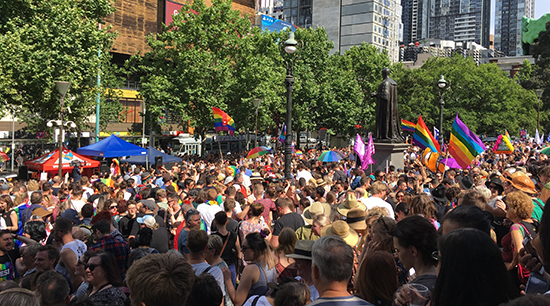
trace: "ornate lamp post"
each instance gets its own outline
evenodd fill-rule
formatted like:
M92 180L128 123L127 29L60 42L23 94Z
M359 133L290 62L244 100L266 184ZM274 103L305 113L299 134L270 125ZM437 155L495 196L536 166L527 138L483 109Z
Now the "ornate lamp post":
M291 178L291 174L292 128L292 92L294 84L293 70L294 64L299 54L294 54L297 50L298 42L294 38L294 32L289 32L288 38L280 47L280 53L285 63L286 67L287 75L285 79L285 84L287 91L286 123L287 135L285 141L285 163L284 174L285 178Z
M59 126L60 130L59 139L59 165L58 174L61 179L62 176L62 158L63 142L64 130L63 125L72 127L76 127L76 125L73 121L63 122L64 100L65 96L71 84L71 82L60 81L56 81L55 83L58 91L61 96L60 101L60 107L59 120L50 120L47 124L48 127L52 127L54 122Z
M444 91L448 89L447 85L447 81L445 80L443 75L442 74L437 84L438 88L442 90L438 90L440 99L439 103L440 109L439 130L439 138L440 148L443 148L443 142L444 144L443 135L443 131L442 127L443 121L443 111L445 103L443 99L444 93Z
M255 108L255 146L253 147L257 147L257 132L258 134L257 126L257 122L258 112L259 106L262 100L260 99L254 99L252 100Z

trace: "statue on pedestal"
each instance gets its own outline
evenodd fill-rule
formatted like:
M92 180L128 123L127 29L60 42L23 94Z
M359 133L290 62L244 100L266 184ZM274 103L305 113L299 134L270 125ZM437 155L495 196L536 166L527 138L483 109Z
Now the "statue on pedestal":
M399 116L397 98L397 85L394 80L390 78L390 69L385 67L382 71L383 80L379 86L377 92L371 93L371 97L376 97L376 116L375 131L374 135L377 142L400 143L405 142L401 132L401 121Z

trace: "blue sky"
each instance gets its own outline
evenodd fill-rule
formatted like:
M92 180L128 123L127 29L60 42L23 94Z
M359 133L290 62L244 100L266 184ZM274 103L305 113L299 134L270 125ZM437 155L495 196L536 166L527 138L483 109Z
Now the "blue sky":
M540 18L543 14L548 13L550 13L550 0L535 0L535 19L536 19ZM495 10L495 6L496 0L491 0L491 26L490 33L494 35L494 28Z
M535 17L536 19L540 18L543 14L548 13L550 13L550 1L546 0L535 0Z

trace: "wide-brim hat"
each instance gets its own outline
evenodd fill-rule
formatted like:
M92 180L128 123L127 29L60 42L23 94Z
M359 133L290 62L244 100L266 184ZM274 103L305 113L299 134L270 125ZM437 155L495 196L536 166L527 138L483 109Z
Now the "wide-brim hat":
M485 184L487 187L488 189L490 185L493 184L497 186L499 190L499 193L503 192L504 188L502 184L502 181L497 177L493 177L490 181L486 181Z
M433 189L432 188L431 194L434 200L435 201L439 203L447 203L448 201L446 197L445 198L446 189L448 189L444 186L446 185L440 184L438 186Z
M322 179L320 179L322 178L318 179L317 178L316 183L318 187L323 186L327 183Z
M344 221L338 220L329 225L322 228L321 233L321 237L328 235L338 236L344 240L349 246L355 247L359 240L359 236L356 231L352 228Z
M367 226L366 222L364 221L366 220L365 211L362 210L358 208L354 208L349 210L347 216L346 221L351 228L355 230L366 230Z
M474 184L473 181L470 176L465 176L458 180L458 182L459 184L462 189L468 190L472 188Z
M366 205L356 199L355 195L350 193L346 197L345 201L342 203L338 205L337 209L339 213L343 215L347 215L348 211L353 208L359 208L363 210L364 212L366 209Z
M312 203L311 205L304 209L303 214L303 216L305 220L308 224L312 224L313 223L313 219L316 215L320 214L324 214L328 217L330 214L331 208L330 204L326 203L322 203L317 201L317 202Z
M226 185L232 182L233 182L234 179L233 176L227 176L224 181L223 184Z
M261 173L255 172L253 172L250 178L251 182L253 180L263 180L263 177L259 174Z
M536 194L535 184L533 182L528 176L522 173L513 173L511 181L509 178L508 180L512 185L515 188L521 191L533 195L531 194Z
M294 251L295 252L291 254L287 254L286 257L297 259L301 259L310 260L312 259L312 246L313 248L314 241L310 240L298 240L295 245Z

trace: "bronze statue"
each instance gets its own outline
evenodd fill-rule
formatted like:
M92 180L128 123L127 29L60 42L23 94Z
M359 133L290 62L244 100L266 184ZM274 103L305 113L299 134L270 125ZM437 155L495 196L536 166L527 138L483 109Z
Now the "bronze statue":
M398 111L397 94L397 85L395 81L389 77L390 73L389 68L384 68L382 71L383 80L378 87L378 92L371 93L371 97L376 97L376 116L375 131L374 135L377 142L381 142L402 143L404 140L401 131L401 122Z

